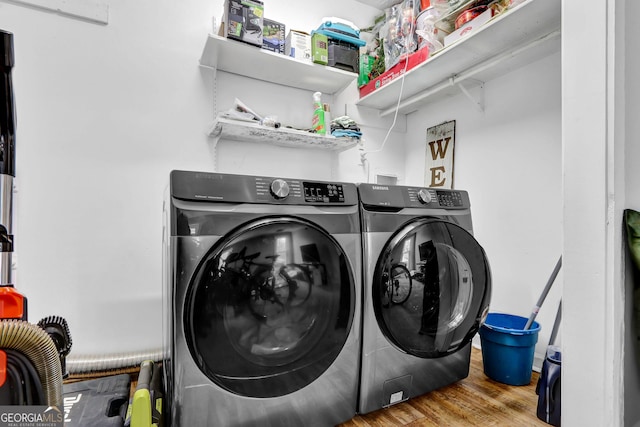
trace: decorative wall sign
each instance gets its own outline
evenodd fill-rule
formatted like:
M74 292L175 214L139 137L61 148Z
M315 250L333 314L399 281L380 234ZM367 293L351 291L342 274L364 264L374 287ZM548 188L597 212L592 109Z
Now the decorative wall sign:
M425 187L436 187L449 189L453 188L453 175L454 155L455 133L455 120L442 123L436 126L427 129L425 180Z

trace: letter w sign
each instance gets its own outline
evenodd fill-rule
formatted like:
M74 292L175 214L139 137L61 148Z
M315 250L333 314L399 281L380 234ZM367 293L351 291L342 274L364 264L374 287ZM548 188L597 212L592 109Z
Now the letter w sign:
M455 134L455 119L427 129L427 133L425 177L425 186L430 187L436 187L449 189L453 188L453 169Z

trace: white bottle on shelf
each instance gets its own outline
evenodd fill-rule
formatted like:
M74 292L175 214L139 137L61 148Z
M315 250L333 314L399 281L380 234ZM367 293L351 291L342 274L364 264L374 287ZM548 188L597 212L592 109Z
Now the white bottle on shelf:
M331 114L329 104L324 103L326 104L323 104L324 115L324 119L326 131L326 136L332 136L331 123Z

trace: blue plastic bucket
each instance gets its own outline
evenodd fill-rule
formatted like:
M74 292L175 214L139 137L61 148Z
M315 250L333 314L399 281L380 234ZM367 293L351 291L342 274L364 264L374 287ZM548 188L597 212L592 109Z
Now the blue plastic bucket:
M540 329L540 325L535 320L529 329L524 329L528 319L524 317L507 314L495 313L489 313L485 322L481 327L479 333L481 341L484 372L489 378L502 383L513 385L526 385L530 384L535 347Z

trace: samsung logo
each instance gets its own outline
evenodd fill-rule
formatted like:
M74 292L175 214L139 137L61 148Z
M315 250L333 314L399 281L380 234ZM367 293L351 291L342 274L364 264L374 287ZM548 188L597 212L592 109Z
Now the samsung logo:
M389 187L387 186L379 186L373 185L372 188L374 190L383 190L388 191L389 189Z

